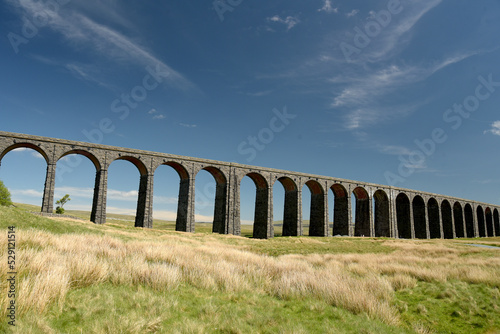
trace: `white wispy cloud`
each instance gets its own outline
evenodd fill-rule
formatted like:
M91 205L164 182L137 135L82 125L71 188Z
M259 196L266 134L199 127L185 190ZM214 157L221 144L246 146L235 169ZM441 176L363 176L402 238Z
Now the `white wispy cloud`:
M39 159L44 159L42 155L37 151L30 148L22 147L19 148L13 149L13 150L9 152L13 152L22 153L27 152L31 154L31 156L32 156Z
M82 13L77 11L69 6L60 6L57 10L47 6L42 1L28 0L19 1L11 0L7 0L13 7L21 11L21 16L32 17L42 12L48 17L47 27L60 34L68 41L68 44L80 50L88 50L112 62L121 62L130 63L144 67L147 66L157 67L163 72L168 73L168 77L165 77L165 81L178 87L185 89L193 86L186 78L159 59L146 47L121 33L107 26L98 23ZM74 67L69 69L84 79L88 74L80 68Z
M299 23L300 23L300 21L298 17L291 16L287 16L287 17L283 19L278 15L276 15L272 17L268 17L267 20L269 22L273 22L283 24L287 26L287 31L291 29Z
M165 115L161 114L153 116L154 121L155 120L159 120L167 118L166 117Z
M353 9L351 12L347 13L346 14L347 17L352 17L356 16L359 12L359 10L357 9Z
M191 128L196 128L197 126L197 124L193 124L179 123L179 125L184 127Z
M491 129L484 131L485 135L487 133L491 133L491 134L500 136L500 121L496 121L491 124Z
M86 188L66 186L64 187L55 187L55 197L61 197L66 194L70 194L70 197L88 199L92 199L94 194L94 188ZM138 194L137 190L124 191L113 189L107 189L107 200L114 200L132 202L137 202ZM154 196L154 202L158 204L177 204L177 198L172 197L158 196ZM30 191L30 193L35 193Z
M330 13L338 13L338 8L334 8L332 5L331 0L324 0L324 4L322 8L318 9L318 12L325 11L323 12Z
M341 91L333 100L331 105L333 108L344 107L350 110L346 118L344 126L348 129L358 129L364 126L374 124L388 117L405 115L412 112L422 104L422 101L402 105L390 106L386 104L382 104L384 97L400 88L422 81L426 79L438 71L446 67L461 61L478 53L476 52L468 52L453 56L431 64L397 66L392 65L377 71L372 72L368 72L364 70L358 75L351 74L350 78L337 76L331 81L344 83Z
M36 197L41 198L43 197L43 192L33 189L9 189L11 195L16 196Z
M265 91L261 91L253 93L248 93L245 95L256 97L266 96L272 93L272 90L267 90Z
M153 108L149 110L148 113L149 114L153 114L157 112L158 111L154 108Z
M402 10L400 14L394 15L388 25L381 32L378 36L374 37L374 41L370 44L368 48L362 50L359 58L359 62L368 62L372 63L381 61L401 51L410 40L409 34L424 15L442 2L442 0L433 0L413 1L403 0L401 3ZM368 20L374 20L375 11L372 11Z

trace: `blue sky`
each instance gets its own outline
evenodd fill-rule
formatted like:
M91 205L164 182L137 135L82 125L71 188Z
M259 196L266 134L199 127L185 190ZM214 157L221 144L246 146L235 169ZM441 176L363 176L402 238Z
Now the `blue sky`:
M162 3L154 1L35 0L6 0L1 3L0 84L0 130L222 160L391 185L500 204L499 146L500 140L500 2L492 0L359 1L321 0L299 1L174 1ZM28 149L9 153L2 161L0 176L12 192L14 201L40 204L45 174L45 162ZM89 209L95 171L86 158L70 157L58 167L72 165L56 182L56 197L69 192L73 199L67 209ZM140 173L131 164L120 160L110 165L108 211L134 213ZM178 176L165 165L155 175L155 217L174 219ZM202 171L196 180L197 220L210 220L213 208L213 177ZM242 183L242 220L252 221L252 203L255 190L249 178ZM282 219L282 188L275 186L275 219ZM111 119L113 131L96 135L102 119Z

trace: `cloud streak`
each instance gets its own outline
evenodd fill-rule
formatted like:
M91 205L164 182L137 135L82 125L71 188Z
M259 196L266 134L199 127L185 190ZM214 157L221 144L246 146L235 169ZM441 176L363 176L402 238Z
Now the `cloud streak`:
M113 62L123 62L138 65L143 67L148 66L155 66L159 64L160 69L165 72L169 71L169 76L164 80L177 87L184 89L190 88L194 85L183 76L168 65L156 57L151 51L119 32L96 22L83 14L65 7L56 11L44 5L42 1L27 0L21 1L8 0L11 5L21 11L21 16L32 17L40 13L44 13L48 18L49 23L47 27L60 34L65 38L72 47L81 50L81 49L90 50L101 57ZM88 72L83 70L81 66L69 65L69 70L76 75L84 79L89 79Z
M318 9L318 12L323 12L321 11L328 13L338 13L338 8L334 8L332 5L331 0L325 0L322 8Z
M288 31L298 24L301 21L296 17L292 16L288 16L285 18L284 19L277 15L276 15L272 17L268 17L266 21L271 22L283 24L287 26L287 31Z
M490 133L494 135L500 136L500 121L496 121L492 123L491 128L491 129L484 131L485 135L487 133Z
M389 117L405 115L411 113L423 103L417 102L411 104L391 106L381 104L385 96L401 88L424 80L445 67L458 63L478 53L476 52L468 52L448 58L430 65L425 64L420 66L401 66L391 65L378 71L372 72L368 72L362 71L358 76L354 75L350 78L342 77L335 77L331 82L344 82L344 87L338 95L334 97L331 106L333 108L345 108L349 110L349 114L345 118L344 127L350 130L358 129L366 126L374 124Z

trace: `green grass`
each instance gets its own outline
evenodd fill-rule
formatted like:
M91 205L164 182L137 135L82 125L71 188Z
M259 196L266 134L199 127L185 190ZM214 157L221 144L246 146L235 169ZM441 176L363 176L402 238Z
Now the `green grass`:
M498 333L500 329L499 307L500 303L500 293L497 287L490 287L483 284L467 284L463 282L453 281L444 283L436 283L420 282L414 289L402 291L396 294L396 305L401 311L404 320L407 324L420 323L423 327L430 328L439 333Z
M52 308L42 322L36 314L28 314L25 321L18 328L19 333L43 332L44 328L51 328L57 331L70 331L76 333L97 333L101 332L128 333L153 333L157 332L178 333L372 333L408 333L408 330L388 326L378 321L358 316L315 300L281 300L264 295L244 293L229 293L211 292L184 286L172 291L159 293L143 286L126 287L106 284L75 290L68 294L64 309Z
M389 325L361 313L356 314L312 297L281 298L261 292L228 292L205 289L184 283L177 287L158 291L142 284L128 285L101 283L88 286L71 288L62 305L53 304L43 313L31 311L17 318L17 325L14 329L7 325L5 319L0 320L0 332L25 333L377 333L500 333L500 297L499 286L494 284L474 284L451 280L444 282L419 280L416 286L395 291L392 303L399 313L401 321L399 325ZM46 231L56 235L73 234L105 235L127 241L144 240L161 240L162 236L177 236L209 245L214 242L223 243L239 249L275 257L288 254L337 254L341 255L376 254L392 254L395 250L382 238L338 238L282 237L269 240L259 240L214 234L210 233L211 224L196 224L196 234L174 232L170 222L155 221L155 228L150 230L134 228L130 217L120 216L104 225L96 225L86 221L58 221L29 214L25 211L34 209L29 206L17 204L18 208L0 207L0 229L6 231L8 226L14 225L18 231L32 229ZM438 244L451 248L471 250L459 256L498 259L500 251L463 246L467 242L500 245L500 238L472 239L426 241L421 244ZM85 218L88 213L68 211L68 214ZM39 247L28 242L22 247Z

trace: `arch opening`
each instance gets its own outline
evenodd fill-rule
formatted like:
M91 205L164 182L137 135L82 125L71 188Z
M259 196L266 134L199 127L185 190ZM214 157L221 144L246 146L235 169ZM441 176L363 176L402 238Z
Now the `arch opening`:
M108 169L106 201L106 214L107 220L112 219L114 223L129 226L131 221L134 222L134 226L139 227L143 227L139 219L139 211L141 210L139 200L140 185L142 176L140 171L136 164L127 159L117 159L110 164Z
M187 231L189 198L188 196L189 188L189 176L185 168L181 165L175 162L165 162L157 167L154 173L153 208L153 214L154 224L156 229L161 229L183 231Z
M349 200L348 193L344 186L340 184L335 184L330 187L334 195L333 216L333 235L347 236L350 234L349 229Z
M116 161L127 161L131 163L136 167L139 172L141 176L146 175L148 174L147 169L143 162L139 159L135 157L127 156L120 156L112 162L112 163Z
M499 213L497 209L494 209L493 214L494 226L495 232L495 236L500 236L500 224Z
M453 207L454 220L455 224L455 234L456 238L461 238L465 237L464 226L464 217L462 207L459 202L455 202L455 203Z
M63 208L66 210L76 210L90 212L91 214L86 218L95 222L95 214L96 210L98 193L100 164L89 154L82 154L83 151L77 151L75 150L61 156L56 164L56 174L54 192L54 201L59 200L66 194L70 195L71 201Z
M411 222L410 205L410 201L407 195L401 192L396 198L396 211L397 219L398 237L404 239L411 239Z
M427 227L425 202L421 196L418 195L414 197L412 205L413 213L415 238L422 239L427 239Z
M33 150L37 152L44 158L46 163L50 163L47 155L45 151L40 147L34 144L30 143L16 143L6 148L1 152L0 157L0 162L2 161L5 155L14 150L21 151L20 149L29 149Z
M77 155L85 157L92 162L97 172L101 169L101 164L97 158L91 153L87 151L78 149L74 149L66 152L60 157L59 157L58 161L59 161L69 156L73 155Z
M273 207L276 213L276 208L279 206L283 209L282 215L283 219L281 228L282 228L281 236L295 236L302 235L302 225L300 220L299 207L299 192L295 181L288 177L280 177L278 180L282 186L280 190L272 192L275 200L277 196L282 199L284 198L284 202L273 201ZM278 192L283 192L285 193L278 196ZM278 217L275 213L274 217ZM279 234L275 230L275 234ZM275 182L275 187L276 187L277 182Z
M485 218L483 208L480 206L478 206L476 210L478 224L479 234L480 237L486 237L486 233Z
M464 208L464 213L466 232L466 237L471 238L475 236L474 227L474 223L473 210L471 205L470 204L466 204Z
M310 192L310 208L309 231L309 236L327 236L327 223L325 215L325 199L324 192L323 188L320 183L314 180L310 180L305 183Z
M360 187L356 187L353 192L355 199L355 207L354 236L371 236L370 215L370 200L369 196L367 192L364 188Z
M223 172L219 169L213 166L209 166L204 168L197 174L195 182L195 188L199 190L195 192L195 220L198 224L201 230L208 232L226 234L228 233L227 218L227 209L226 205L227 197L227 179ZM187 177L187 171L181 171L180 177ZM189 183L186 181L180 181L185 183ZM205 173L199 173L203 171Z
M447 200L443 200L442 205L441 203L441 208L443 227L443 235L445 239L453 239L453 216L452 209L450 204Z
M47 169L48 168L47 161L37 150L24 146L15 147L5 150L1 159L0 178L10 193L12 202L34 206L29 210L40 211L42 207L42 203L44 195L44 183L46 179Z
M241 205L241 212L243 212L243 207L250 207L250 201L245 201L246 203L241 202L242 195L244 188L244 182L248 183L247 179L250 178L254 186L252 187L247 185L245 193L252 193L252 191L247 188L251 188L255 189L255 196L253 218L252 238L266 239L274 236L274 228L272 218L272 211L269 185L266 179L260 174L252 172L245 175L241 183L240 190L240 203L246 205Z
M374 204L374 217L375 237L390 237L390 218L389 199L386 193L382 190L377 190L374 194L373 198Z
M493 237L494 235L493 217L491 208L487 207L485 210L485 214L487 231L487 236L489 237Z
M436 199L434 198L430 198L428 202L428 210L429 230L430 238L441 238L440 217L440 212L438 203Z

